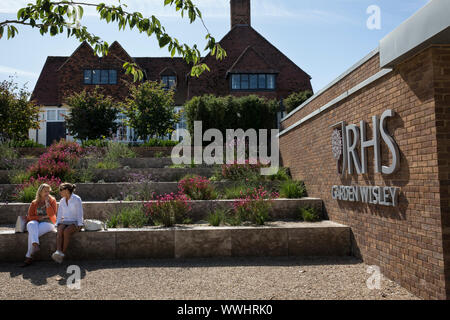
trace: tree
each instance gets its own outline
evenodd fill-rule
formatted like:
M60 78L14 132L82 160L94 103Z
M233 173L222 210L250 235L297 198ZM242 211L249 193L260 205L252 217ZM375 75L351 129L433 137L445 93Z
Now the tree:
M308 90L304 91L298 92L295 92L291 94L284 100L284 104L286 109L286 112L289 113L299 106L307 100L313 95L312 91Z
M3 142L9 140L23 141L28 139L28 133L29 129L39 129L39 106L36 106L34 102L29 101L30 94L25 87L19 89L16 83L15 84L12 78L9 81L5 80L0 83L0 141Z
M111 137L111 135L117 131L118 125L115 121L119 112L119 108L115 107L115 103L111 97L102 95L100 87L96 87L95 89L88 92L84 91L72 94L71 96L67 97L65 103L69 106L70 114L66 118L66 125L71 135L80 140L91 140L100 139L103 137Z
M126 124L135 129L137 134L140 139L145 140L149 137L156 136L162 137L173 132L176 124L179 120L180 114L175 111L174 106L174 91L166 89L162 82L148 81L137 85L130 85L130 97L126 99L125 103L122 103L122 113L128 117Z
M117 5L109 5L92 1L62 0L58 1L44 0L36 0L35 4L30 3L25 7L17 11L17 19L0 21L0 40L6 30L8 39L15 37L18 32L17 25L21 25L39 29L40 35L49 34L53 36L66 32L68 37L74 37L81 42L86 41L91 44L97 54L108 55L109 44L92 33L86 27L81 24L84 10L85 8L94 7L99 15L100 20L117 24L119 31L128 27L132 30L135 26L140 33L145 33L150 37L155 36L161 48L167 47L172 57L177 54L183 57L188 64L192 64L191 76L199 76L204 71L209 69L207 65L201 62L201 54L196 44L191 46L179 42L179 40L170 36L155 16L145 17L139 12L129 12L125 10L127 6L119 0ZM207 43L205 49L218 59L223 59L226 55L225 51L210 33L203 20L200 10L193 4L192 0L164 0L164 6L174 6L177 12L179 12L182 18L187 15L191 24L199 18L207 33L205 37ZM143 72L134 61L122 61L127 74L131 73L135 81L143 79Z

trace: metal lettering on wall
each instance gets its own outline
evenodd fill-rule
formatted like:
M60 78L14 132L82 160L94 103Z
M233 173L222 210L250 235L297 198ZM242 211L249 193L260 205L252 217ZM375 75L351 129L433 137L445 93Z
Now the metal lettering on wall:
M377 116L372 116L372 139L367 141L367 125L365 121L360 121L359 127L353 124L347 125L344 121L334 125L331 139L332 141L332 152L333 156L336 161L337 173L344 177L346 172L350 175L355 173L359 175L367 174L368 168L367 149L371 147L373 148L375 172L387 175L395 173L400 167L400 155L398 147L395 141L387 131L386 126L387 119L394 116L395 112L391 109L384 111L379 120ZM367 187L353 186L335 186L332 187L332 198L338 200L369 203L390 206L396 206L399 192L399 188L372 186ZM392 157L392 160L389 166L383 166L381 162L381 140L386 144ZM358 143L359 145L360 154L358 154Z

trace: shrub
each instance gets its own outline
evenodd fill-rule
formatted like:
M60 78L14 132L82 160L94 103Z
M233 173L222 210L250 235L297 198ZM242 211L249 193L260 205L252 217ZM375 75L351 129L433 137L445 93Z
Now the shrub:
M72 176L73 173L72 168L79 160L83 153L82 147L75 142L70 142L63 140L51 146L50 147L47 152L41 155L37 163L33 164L28 170L31 176L37 177L40 176L52 176L57 177L63 180L69 180Z
M287 168L279 168L276 174L274 175L268 176L267 178L273 181L286 181L291 179Z
M35 141L30 139L25 139L27 140L12 140L8 142L8 146L12 148L45 148L45 146L36 142Z
M225 209L221 208L217 208L212 212L210 212L207 218L208 221L210 225L214 226L218 226L225 222L229 213L229 211Z
M163 158L164 157L164 153L162 152L156 152L154 156L156 158Z
M21 184L27 181L31 178L31 173L28 171L21 170L14 175L10 177L10 182L13 184Z
M166 227L170 227L178 223L182 223L187 218L187 214L191 209L187 196L183 194L176 194L173 193L160 196L156 196L155 200L150 202L145 203L146 212L150 218L154 223L158 225L162 225Z
M139 146L148 147L171 147L176 146L179 142L177 141L160 139L156 138L152 138L150 139Z
M254 189L254 187L252 187L248 184L241 183L224 189L222 193L222 198L227 199L239 199L248 195L252 193Z
M312 91L308 90L304 91L298 92L295 92L291 94L283 101L286 109L286 112L289 113L299 106L307 100L313 95Z
M33 176L26 182L17 187L13 196L14 200L27 203L31 202L35 199L36 193L38 189L41 184L45 183L50 185L52 190L51 194L56 197L58 196L59 185L61 184L61 180L56 177L46 177L48 176L42 177L38 176L36 180Z
M195 200L213 200L217 198L217 194L214 189L210 182L206 177L195 176L190 178L180 180L178 184L178 188L180 193L186 194L190 199Z
M267 221L269 217L269 213L271 206L271 200L278 197L278 194L275 193L271 194L262 187L258 188L260 189L255 188L252 192L239 199L234 202L234 210L237 220L244 221L250 221L253 223L260 225L264 225L265 221Z
M306 194L306 189L303 182L299 181L295 181L290 180L283 182L280 187L280 196L283 198L295 199L304 197Z
M0 169L10 169L14 167L14 159L17 159L19 155L18 154L14 149L7 144L0 144L0 152L1 156L0 161Z
M247 181L256 180L261 180L260 170L262 166L260 163L255 164L251 164L247 159L244 164L238 164L236 160L233 164L225 164L221 166L221 170L216 173L218 180L224 179L229 180L238 181L243 180Z
M109 141L107 144L107 148L106 153L104 157L107 160L117 160L123 158L136 158L136 153L132 150L125 144L118 142Z
M135 206L131 207L118 209L115 214L113 214L106 224L108 228L115 228L119 227L126 228L141 228L149 223L149 220L147 216L143 207L141 206Z
M154 187L152 184L153 180L151 174L146 175L138 173L131 173L128 177L128 182L133 184L128 190L128 194L121 193L122 198L126 201L147 201L152 199L154 195Z
M108 144L108 140L104 139L93 139L89 140L83 140L82 143L82 147L85 148L93 147L98 148L103 148L107 146Z
M300 208L300 220L307 222L313 222L320 221L320 216L318 212L315 208L310 207L308 208Z

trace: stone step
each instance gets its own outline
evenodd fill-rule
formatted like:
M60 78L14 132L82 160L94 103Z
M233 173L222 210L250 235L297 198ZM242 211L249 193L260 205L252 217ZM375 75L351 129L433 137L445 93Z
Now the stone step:
M322 213L323 203L321 199L311 198L303 198L301 199L277 199L272 201L271 215L272 219L297 219L299 208L304 207L311 207L315 208ZM132 207L143 203L136 201L132 202L119 201L101 202L90 202L84 201L83 204L84 219L97 219L106 221L116 210L127 207ZM210 200L206 201L190 201L192 209L189 215L194 222L206 219L209 213L220 207L227 208L232 208L233 204L235 200ZM24 216L28 213L29 204L23 203L0 203L0 224L14 224L18 216Z
M111 199L122 200L128 195L132 195L139 190L147 195L151 195L154 191L158 195L178 192L178 182L148 182L138 183L116 182L114 183L77 183L76 194L80 196L83 201L107 201ZM0 184L0 201L5 201L12 202L15 191L21 185L13 184ZM210 183L215 187L216 190L220 191L238 184L238 182L229 181L225 182L214 182ZM267 181L260 184L264 185L269 191L279 183L277 182ZM57 200L59 200L59 195L57 195Z
M194 168L157 168L135 169L96 169L92 171L92 182L96 182L100 181L107 182L127 182L135 175L141 175L141 176L154 181L177 181L187 174L194 174L204 176L210 178L213 174L215 169L208 167L198 167ZM10 184L11 177L19 172L16 170L0 170L0 184Z
M118 161L122 167L127 166L131 168L162 168L170 166L173 164L171 158L166 157L164 158L127 158L119 159ZM2 165L2 169L26 169L38 161L38 159L22 158L10 160L4 160L0 165ZM102 161L102 159L89 159L83 158L74 168L87 168L90 161L96 163Z
M290 222L273 222L266 226L260 227L234 227L184 226L172 228L165 228L155 227L143 229L110 229L106 231L94 232L81 232L74 235L70 243L66 258L68 260L128 259L175 258L241 257L266 256L348 256L351 252L350 228L346 226L329 221L323 221L318 223ZM0 261L23 261L27 248L28 233L16 234L12 231L0 231ZM40 237L40 251L36 256L36 260L51 260L51 254L56 250L56 233L52 232Z

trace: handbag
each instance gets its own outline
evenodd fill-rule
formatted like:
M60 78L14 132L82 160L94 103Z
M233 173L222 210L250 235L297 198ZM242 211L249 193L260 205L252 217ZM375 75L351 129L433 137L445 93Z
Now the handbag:
M16 233L24 233L26 229L26 227L27 221L26 216L18 216L16 221L15 232Z
M104 229L104 223L98 220L94 220L86 219L88 220L84 220L84 230L87 231L100 231Z

